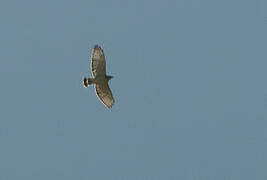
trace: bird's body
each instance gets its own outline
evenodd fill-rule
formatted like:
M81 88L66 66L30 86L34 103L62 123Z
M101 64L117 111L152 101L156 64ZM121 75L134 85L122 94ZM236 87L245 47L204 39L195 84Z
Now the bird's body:
M93 84L108 83L108 81L113 77L109 76L99 76L101 77L89 78L84 78L84 86L87 82L88 85Z
M108 85L108 81L113 77L111 76L106 75L106 63L104 53L100 46L96 45L95 44L93 51L91 55L91 69L93 77L94 78L84 78L83 83L84 87L88 87L92 84L95 84L95 90L98 97L104 105L110 108L114 105L114 99L112 95L112 93Z

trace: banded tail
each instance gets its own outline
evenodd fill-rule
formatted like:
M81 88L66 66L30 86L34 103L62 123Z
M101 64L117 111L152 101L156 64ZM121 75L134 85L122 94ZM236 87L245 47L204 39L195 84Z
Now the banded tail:
M83 84L85 88L89 87L92 83L91 79L89 78L84 78L83 80Z

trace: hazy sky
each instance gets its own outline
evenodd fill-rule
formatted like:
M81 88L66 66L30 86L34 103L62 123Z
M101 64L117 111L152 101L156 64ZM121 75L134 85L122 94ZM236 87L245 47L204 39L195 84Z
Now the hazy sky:
M0 0L0 80L1 84L0 103L0 180L130 180L267 180L267 0L169 0L165 1L159 0L76 0L55 1L25 0ZM99 44L104 49L107 61L107 73L115 77L109 82L115 98L115 105L110 111L95 96L94 88L85 89L82 85L83 76L90 76L89 57L94 44Z

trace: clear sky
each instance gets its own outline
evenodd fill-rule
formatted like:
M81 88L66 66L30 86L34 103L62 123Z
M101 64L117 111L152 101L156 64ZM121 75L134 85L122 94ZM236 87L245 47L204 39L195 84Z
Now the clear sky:
M0 80L1 84L0 103L0 180L121 180L262 180L267 180L267 0L165 0L104 0L70 0L62 1L44 0L0 0ZM109 82L115 98L115 105L110 111L97 99L93 86L86 90L82 85L83 76L90 76L89 57L94 44L99 44L105 51L108 74L115 77Z

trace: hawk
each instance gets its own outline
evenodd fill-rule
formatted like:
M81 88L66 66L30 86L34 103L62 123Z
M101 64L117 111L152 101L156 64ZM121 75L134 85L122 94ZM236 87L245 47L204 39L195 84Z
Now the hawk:
M114 99L111 91L107 82L114 77L106 75L106 63L104 53L100 46L96 45L95 45L92 52L91 57L91 70L93 78L84 78L83 80L83 84L85 88L89 87L91 84L95 84L95 90L97 95L100 100L106 107L111 108L114 104Z

